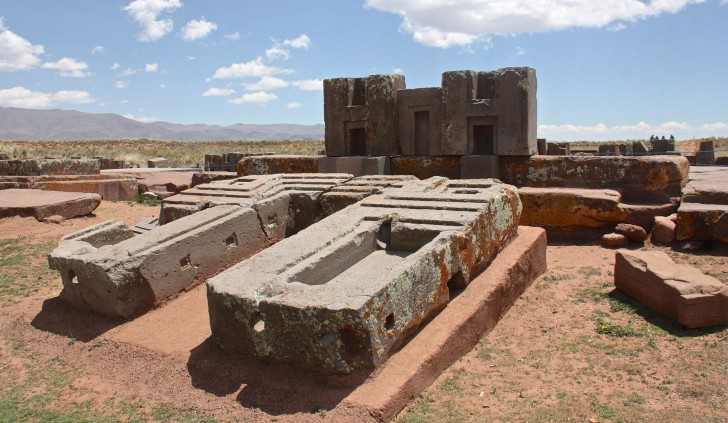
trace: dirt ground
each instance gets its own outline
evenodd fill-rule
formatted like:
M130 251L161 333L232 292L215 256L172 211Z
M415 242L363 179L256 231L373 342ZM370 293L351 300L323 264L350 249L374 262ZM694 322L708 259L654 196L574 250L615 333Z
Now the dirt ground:
M196 288L160 308L132 321L109 319L68 308L57 299L61 284L57 274L47 269L45 258L63 235L113 217L131 224L157 213L157 208L127 203L102 203L93 216L69 220L60 224L40 223L31 218L0 218L0 421L328 421L332 410L353 389L334 380L323 380L283 367L227 356L206 340L209 335L204 287ZM728 326L688 331L638 305L613 289L614 252L595 245L549 245L548 272L532 285L488 336L471 352L458 361L400 415L401 422L454 421L728 421ZM688 252L668 246L647 245L634 247L664 250L678 262L690 263L728 284L728 245ZM353 413L336 413L338 419L353 421L367 418Z

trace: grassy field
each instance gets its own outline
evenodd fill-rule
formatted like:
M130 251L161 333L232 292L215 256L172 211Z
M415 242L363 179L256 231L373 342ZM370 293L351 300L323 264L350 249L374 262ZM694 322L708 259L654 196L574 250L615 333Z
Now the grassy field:
M159 141L141 139L137 140L100 140L78 141L0 141L0 153L4 153L13 158L41 158L45 157L66 158L74 156L87 157L102 156L118 160L124 160L128 163L145 165L147 160L154 157L167 157L172 167L193 166L198 163L203 165L205 154L216 154L237 152L244 153L253 153L272 152L278 154L292 154L305 155L322 154L324 147L323 141L243 141L197 142Z

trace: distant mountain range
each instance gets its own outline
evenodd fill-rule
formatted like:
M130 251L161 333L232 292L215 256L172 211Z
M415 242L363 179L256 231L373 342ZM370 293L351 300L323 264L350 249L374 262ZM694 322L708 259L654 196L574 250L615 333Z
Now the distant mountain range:
M132 139L144 138L158 140L195 141L248 140L322 140L324 136L324 125L270 124L236 124L228 126L197 124L186 125L163 122L144 123L115 114L99 114L65 110L35 110L16 108L0 108L0 140L65 140Z

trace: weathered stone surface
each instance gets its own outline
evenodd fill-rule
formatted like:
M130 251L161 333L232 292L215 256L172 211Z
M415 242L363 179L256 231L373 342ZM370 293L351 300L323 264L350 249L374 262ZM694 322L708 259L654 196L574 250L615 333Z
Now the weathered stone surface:
M383 175L381 176L365 176L352 179L340 185L333 187L328 191L322 194L321 199L321 203L322 209L325 215L331 215L349 206L358 202L371 195L380 193L385 189L391 187L401 187L407 181L413 181L418 179L410 175Z
M85 242L97 248L107 245L112 245L131 238L135 235L123 222L112 220L108 220L95 225L88 227L67 235L61 238L62 241L80 241Z
M0 160L10 160L10 156L4 153L0 153Z
M357 156L351 156L347 157L320 157L318 164L319 173L343 173L350 174L356 177L367 175L385 175L390 174L390 162L388 156L371 157Z
M191 188L204 184L220 180L224 180L233 179L237 177L237 172L233 171L209 171L205 172L201 172L193 173L191 184Z
M686 202L681 204L678 210L678 218L676 230L676 236L678 240L684 241L689 240L720 241L728 243L728 205L720 204L712 204L690 203Z
M61 241L58 246L49 256L49 266L60 273L63 284L61 299L76 307L89 309L103 315L127 317L145 312L171 296L190 288L229 265L258 251L266 245L266 238L255 210L236 206L218 206L111 245L107 245L97 248L86 242L73 239Z
M97 208L102 198L98 194L72 193L26 189L8 189L0 191L0 218L15 216L33 217L42 222L45 218L55 215L68 219L88 214Z
M419 182L409 182L401 187L368 198L335 214L208 280L208 298L213 339L227 351L254 355L267 360L287 363L318 372L347 374L376 367L421 324L449 303L451 290L463 289L474 275L482 271L515 232L520 210L520 203L515 188L492 180L448 181L442 177Z
M626 235L621 234L617 233L610 233L602 236L601 245L606 248L620 248L625 247L629 244L629 240Z
M372 75L364 78L336 78L324 80L324 111L326 155L331 156L389 156L398 154L397 97L399 91L406 88L404 75Z
M163 201L160 217L162 223L173 221L203 209L220 205L231 204L243 207L254 207L259 213L268 235L277 241L287 234L292 234L320 219L324 216L319 200L320 195L351 179L352 175L344 174L277 174L240 177L236 179L217 181L190 189Z
M37 189L52 191L95 193L101 195L104 200L111 201L134 201L138 190L137 180L132 177L125 175L103 175L96 174L92 175L62 176L38 176L20 177L14 176L0 177L0 189L14 188Z
M391 166L392 174L397 175L412 175L420 179L427 179L431 177L438 176L454 179L460 179L461 163L461 157L454 156L442 157L401 156L391 158Z
M158 158L153 158L149 160L148 159L147 166L149 168L168 168L169 166L169 160L165 158L161 157L156 157Z
M690 170L690 180L685 188L683 198L677 213L677 238L682 241L689 240L717 241L728 242L728 168L712 167L698 167Z
M623 222L639 226L645 229L645 231L651 231L655 217L668 215L678 210L678 204L670 202L665 204L629 204L621 203L620 208L626 212L627 216Z
M366 410L366 415L383 422L393 421L400 411L429 386L451 365L473 349L496 325L506 312L532 282L546 271L546 235L542 229L520 226L516 237L499 253L488 268L471 282L467 289L429 323L411 340L385 363L371 377L344 400L345 407L338 407L326 416L332 421L351 421L350 407L355 407ZM346 410L346 414L340 417L335 414L337 410Z
M100 171L100 165L98 160L88 159L82 159L78 160L72 159L17 159L15 160L0 160L0 175L9 176L30 176L53 175L85 175L98 174Z
M549 142L547 145L547 155L563 156L567 156L571 154L570 148L571 144L567 142L557 143L553 142Z
M624 223L620 223L616 225L615 230L616 233L625 235L631 242L636 242L640 243L644 241L647 237L647 233L645 229L639 226L631 224Z
M33 184L33 189L40 189L52 191L79 192L100 194L105 201L134 201L138 190L137 180L131 176L123 175L102 175L57 176L44 176L36 177Z
M139 235L126 239L130 232L105 222L62 241L49 257L49 266L60 272L64 287L60 297L72 305L106 315L127 317L143 313L179 292L190 288L233 263L244 259L321 218L319 199L322 192L349 179L352 175L266 175L245 177L202 185L165 201L162 209L187 206L196 212L184 209L175 220L162 225L154 219L140 222L131 231ZM88 234L97 234L103 245Z
M614 276L616 287L640 302L666 316L674 318L680 323L690 328L716 325L728 322L728 286L713 277L704 274L692 267L674 263L666 253L654 251L631 251L621 250L616 253Z
M728 168L710 166L708 167L694 167L690 169L689 176L689 181L683 189L683 193L682 202L710 204L728 204Z
M652 238L653 242L662 243L669 243L674 241L675 237L676 223L671 219L667 217L661 216L657 216L654 221L654 225L652 231Z
M442 156L442 119L444 105L442 87L431 87L429 88L407 89L399 91L397 95L397 117L398 121L400 154L407 156Z
M536 127L536 73L534 69L525 67L505 68L490 72L461 71L443 72L442 80L443 113L441 135L441 155L531 155L537 153Z
M271 155L269 156L256 156L246 157L239 161L237 167L237 172L238 176L254 175L266 175L288 173L319 173L318 167L319 159L323 157L318 155L308 156L286 155Z
M137 180L139 187L139 192L143 193L148 192L152 192L160 198L166 198L179 193L190 188L192 182L193 172L183 171L171 171L167 172L136 172L132 174Z
M461 157L461 170L460 174L462 179L472 179L499 178L499 162L498 156L494 155L471 155Z
M620 202L620 195L617 191L605 189L553 188L543 188L523 187L518 190L523 206L520 224L532 226L569 227L581 227L596 228L609 226L624 220L627 215L619 206Z
M604 188L617 190L622 193L622 202L632 204L660 204L677 203L681 195L682 188L687 182L689 164L685 158L672 156L626 157L590 157L574 156L556 157L552 156L508 157L500 157L500 179L507 183L522 187L545 187Z

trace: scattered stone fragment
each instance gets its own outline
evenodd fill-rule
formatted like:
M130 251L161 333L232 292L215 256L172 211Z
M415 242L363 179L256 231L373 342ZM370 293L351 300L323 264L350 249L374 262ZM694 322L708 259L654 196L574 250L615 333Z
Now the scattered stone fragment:
M161 157L156 157L158 158L153 158L149 160L148 159L147 167L152 168L168 168L169 166L169 160L165 158Z
M615 228L616 233L625 235L632 242L636 242L640 243L644 241L647 237L647 233L644 228L636 225L624 223L619 223Z
M675 232L676 226L675 222L668 217L661 216L657 216L655 219L655 223L653 227L652 234L652 241L659 243L667 243L672 242L675 238Z
M680 323L690 328L694 328L722 324L728 321L728 287L717 279L702 273L693 267L674 263L666 253L657 251L633 251L621 250L616 253L614 277L616 287L638 301L666 316L674 318Z
M629 243L629 239L625 235L617 233L610 233L602 236L601 245L606 248L619 248L626 247Z
M161 198L156 193L149 191L150 192L145 192L141 194L141 198L144 200L149 201L153 201L158 200Z
M97 208L101 201L101 196L97 194L59 192L28 189L9 189L0 191L0 218L15 216L34 217L40 221L55 215L68 219L88 214Z
M44 222L49 223L56 224L60 224L64 222L65 220L62 216L58 215L53 215L44 219Z

